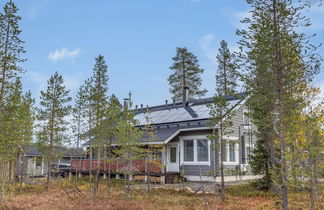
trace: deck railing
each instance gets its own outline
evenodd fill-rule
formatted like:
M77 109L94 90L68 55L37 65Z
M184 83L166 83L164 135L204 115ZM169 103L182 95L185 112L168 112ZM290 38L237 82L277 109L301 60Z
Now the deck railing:
M134 160L130 162L128 166L127 166L126 162L118 161L110 162L102 160L98 161L99 160L92 160L92 170L97 170L98 166L101 172L108 172L109 168L112 173L120 173L124 170L127 170L129 166L131 170L131 171L138 174L143 174L147 172L148 171L151 173L161 173L162 171L162 164L161 160L151 160L147 161L147 168L145 165L145 160ZM80 160L72 160L71 163L71 169L76 171L77 170L82 172L86 172L90 170L90 160L81 160L81 164L80 165Z

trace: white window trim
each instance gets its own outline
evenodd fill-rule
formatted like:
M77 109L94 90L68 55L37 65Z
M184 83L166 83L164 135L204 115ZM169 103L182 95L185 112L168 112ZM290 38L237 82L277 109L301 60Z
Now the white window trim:
M223 164L226 165L238 165L239 163L239 143L237 142L235 142L235 162L225 161L223 161ZM226 159L229 160L230 160L229 147L229 141L238 141L238 137L229 136L225 136L224 138L223 136L223 140L227 141L226 146L226 157L227 155Z
M204 135L197 135L193 136L183 136L179 137L180 141L180 164L183 165L206 165L210 166L211 165L210 154L211 156L210 149L210 140ZM199 161L198 163L198 155L197 144L197 140L207 140L208 144L208 161ZM183 160L184 150L184 143L183 145L184 140L193 140L194 142L194 160L192 161L185 161Z

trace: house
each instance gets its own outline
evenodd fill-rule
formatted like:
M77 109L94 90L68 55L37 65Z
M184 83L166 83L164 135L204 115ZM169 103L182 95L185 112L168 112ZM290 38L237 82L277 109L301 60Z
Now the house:
M36 144L31 144L33 145L27 145L23 147L24 155L21 155L16 165L15 175L20 176L22 171L24 176L33 177L45 176L47 173L47 168L48 168L43 155L42 154ZM78 150L75 148L56 147L57 152L63 154L61 155L63 156L56 161L52 163L55 164L64 164L68 165L70 164L72 159L75 159L84 158L84 155L82 150L80 149ZM19 163L23 163L24 164L19 164Z
M168 101L163 105L148 107L137 107L135 117L138 121L138 127L141 128L147 123L146 116L149 109L149 115L152 125L156 132L157 138L155 142L147 142L143 139L143 144L158 144L162 146L162 152L156 155L161 161L162 165L161 174L164 175L175 173L182 173L187 180L194 181L198 181L201 179L205 181L214 181L213 173L219 174L220 158L223 160L227 180L236 179L238 173L247 175L251 174L249 164L249 157L256 140L254 135L252 135L255 126L251 124L250 119L246 116L249 110L245 103L245 94L239 94L236 96L225 96L235 114L232 118L232 126L228 129L231 133L223 138L224 154L220 157L220 153L214 146L215 142L208 139L208 135L211 134L212 130L208 123L210 110L206 105L213 102L213 98L206 98L188 101L188 91L184 88L183 101L179 103L168 103ZM92 145L90 140L85 146ZM105 169L101 168L105 174L106 166ZM82 170L89 170L83 167ZM218 130L217 125L214 129Z

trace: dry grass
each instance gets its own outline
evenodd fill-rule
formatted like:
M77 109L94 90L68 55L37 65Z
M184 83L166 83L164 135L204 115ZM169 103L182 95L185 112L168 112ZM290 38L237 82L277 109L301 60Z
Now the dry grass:
M145 190L140 190L132 191L130 200L125 197L124 190L122 182L113 181L113 192L109 196L106 192L106 187L103 181L100 186L100 191L97 198L93 200L89 199L88 186L85 180L78 184L78 188L84 193L84 199L76 194L70 193L70 198L61 187L61 184L69 185L68 181L64 180L54 182L48 193L42 185L32 186L25 186L22 194L15 190L5 201L1 207L4 209L179 209L206 209L206 203L202 195L194 195L184 192L178 192L168 189L154 189L149 196ZM217 196L209 195L207 199L211 209L276 209L280 208L280 196L271 193L254 190L250 185L239 185L227 188L227 200L225 203L221 202ZM290 193L290 209L308 209L308 197L303 193ZM323 196L324 190L323 185L321 189Z

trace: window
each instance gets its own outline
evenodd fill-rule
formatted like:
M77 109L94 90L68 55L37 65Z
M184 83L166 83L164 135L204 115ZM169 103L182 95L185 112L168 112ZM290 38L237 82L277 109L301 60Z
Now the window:
M238 150L238 143L235 137L232 137L228 139L222 141L222 150L221 157L223 162L228 165L234 165L238 164L239 151Z
M176 163L177 161L177 157L176 159L177 154L176 154L177 152L177 148L175 147L170 147L170 163Z
M210 165L210 141L206 139L202 139L205 137L201 135L201 138L194 139L189 139L193 137L189 137L186 139L187 137L180 137L181 141L181 151L180 149L181 154L180 158L181 164L196 165L200 164L205 165Z
M184 148L184 161L194 161L194 140L186 140L183 142Z
M229 145L229 162L235 162L235 143L234 142L230 142Z
M206 140L197 140L197 150L198 162L201 161L208 161L209 154L208 149L208 141Z
M36 164L35 162L36 167L41 167L42 165L42 158L38 156L36 158Z

